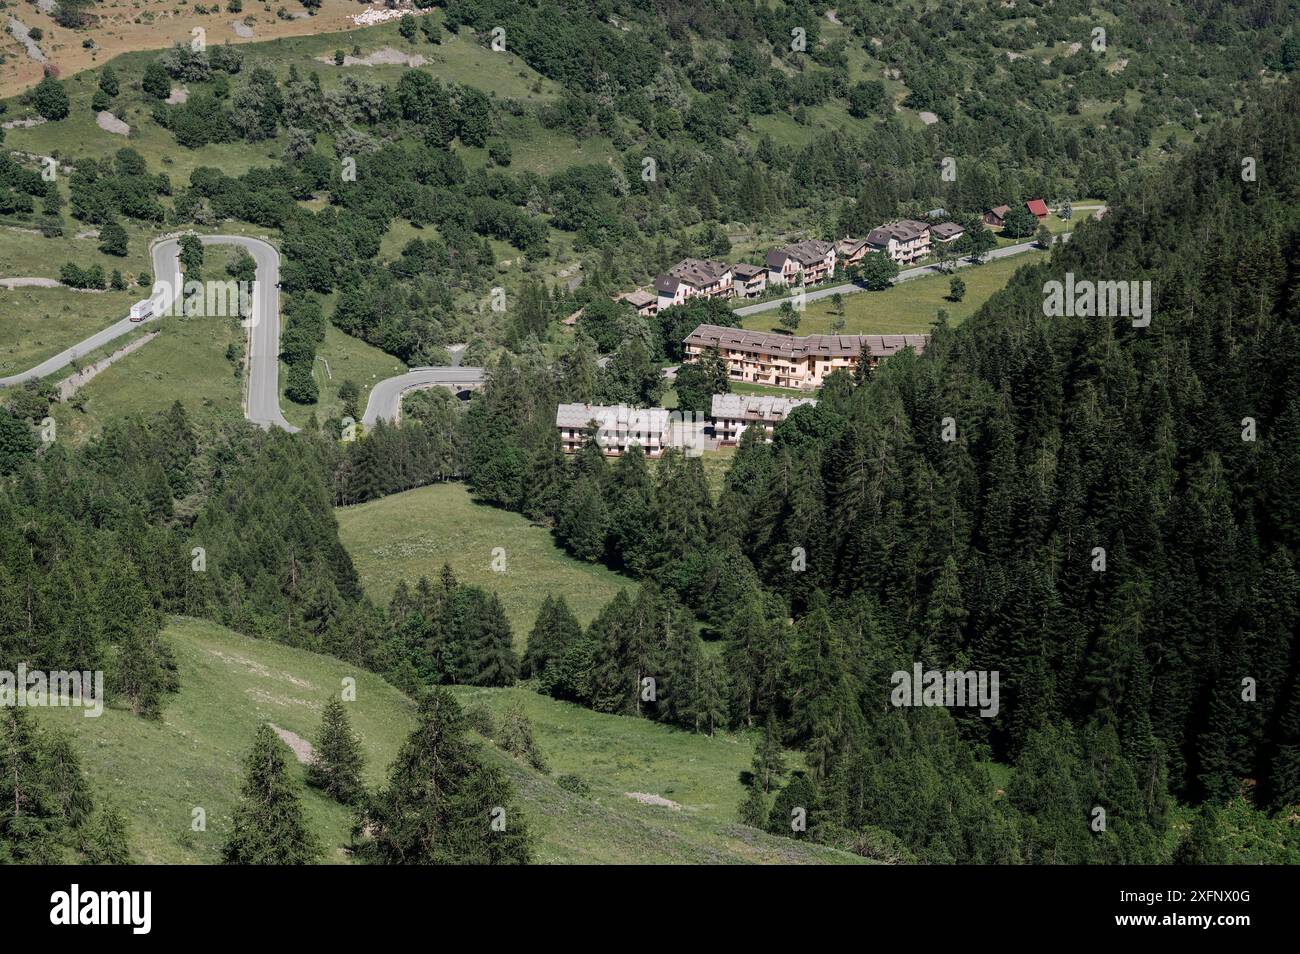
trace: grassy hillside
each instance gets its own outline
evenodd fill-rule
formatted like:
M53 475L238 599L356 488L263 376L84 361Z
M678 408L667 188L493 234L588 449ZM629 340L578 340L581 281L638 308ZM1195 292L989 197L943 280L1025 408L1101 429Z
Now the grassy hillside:
M177 618L166 633L176 652L183 691L168 701L162 720L152 723L110 708L98 719L85 718L78 710L38 710L72 732L97 796L114 802L128 815L136 859L153 863L217 863L238 791L241 761L257 725L263 720L307 738L315 734L322 705L348 675L357 679L357 703L348 711L367 751L367 780L376 783L414 721L414 705L380 678L332 659L245 637L208 622ZM347 810L310 792L305 800L313 829L332 847L331 860L343 860L336 847L346 843L350 824ZM191 812L196 806L206 809L207 832L191 831Z
M605 568L572 559L556 546L549 531L514 513L476 503L461 483L428 486L337 511L342 542L348 549L370 597L386 603L399 580L417 581L422 574L433 579L447 562L462 582L483 587L498 593L515 633L516 645L522 646L546 594L562 593L580 622L588 623L620 588L635 583ZM493 549L505 548L505 573L492 570Z
M154 863L216 863L238 795L240 761L259 722L266 721L309 740L315 733L322 704L349 676L357 680L357 698L348 711L365 750L367 783L377 784L414 721L414 703L378 677L326 657L242 636L205 621L175 618L166 631L178 659L182 690L168 701L162 720L150 723L113 708L93 720L72 709L37 710L39 718L70 731L98 799L115 803L128 817L136 860ZM537 861L562 863L773 862L853 861L849 856L766 835L734 823L735 806L744 795L738 777L753 754L747 737L691 735L644 721L601 715L541 697L526 690L458 689L462 702L483 702L497 715L519 700L535 724L537 739L553 775L541 775L490 746L487 754L509 770L535 835ZM350 820L348 811L308 790L304 800L312 827L329 848L328 861L345 862ZM592 789L584 798L559 787L553 780L562 773L577 773ZM630 792L658 795L677 804L677 808L648 805L626 796ZM192 809L206 809L207 831L191 831Z

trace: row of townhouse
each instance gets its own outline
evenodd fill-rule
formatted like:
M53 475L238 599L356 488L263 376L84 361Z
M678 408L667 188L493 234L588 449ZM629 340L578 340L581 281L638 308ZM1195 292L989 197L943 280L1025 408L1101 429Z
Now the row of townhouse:
M559 404L556 414L556 423L564 453L571 454L580 449L592 434L606 456L617 457L626 454L632 446L639 446L648 458L659 458L667 448L702 449L710 432L716 445L735 445L750 427L761 428L765 441L771 441L774 428L797 407L816 404L815 399L733 394L713 394L711 401L711 412L707 421L697 421L663 408L637 408L626 405Z
M869 252L883 252L900 264L913 264L931 254L932 242L948 243L963 235L963 227L951 221L934 226L915 220L903 219L874 228L865 239L845 238L835 243L812 239L771 250L761 266L747 263L730 264L717 260L689 258L683 260L655 279L653 294L639 290L616 297L632 305L638 314L649 317L666 308L681 305L693 298L756 298L765 294L768 288L796 284L817 284L832 278L837 269L858 265Z
M715 260L685 259L655 279L655 303L651 306L645 293L639 293L635 306L639 314L652 315L659 310L682 304L695 297L714 298L754 298L762 296L770 286L782 286L794 283L802 276L803 283L812 284L827 280L836 271L836 244L814 240L808 240L769 252L763 266L744 263L733 265Z
M882 360L906 348L922 351L928 342L928 335L812 335L799 337L702 324L683 340L686 361L694 361L711 349L716 349L727 367L729 379L782 388L810 390L820 387L828 375L837 369L854 370L865 359L872 368Z

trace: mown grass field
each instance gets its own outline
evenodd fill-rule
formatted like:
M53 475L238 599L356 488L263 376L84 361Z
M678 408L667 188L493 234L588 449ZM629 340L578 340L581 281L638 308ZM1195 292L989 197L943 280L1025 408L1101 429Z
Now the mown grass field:
M532 524L520 515L475 502L463 484L447 483L429 486L336 511L342 540L351 555L369 596L386 604L400 579L414 585L422 575L434 580L444 563L450 565L461 582L481 586L498 594L513 628L516 645L522 648L546 594L562 594L579 621L586 625L622 587L634 587L636 583L608 569L571 558L556 546L549 530ZM495 548L504 548L506 572L500 574L492 569Z
M939 310L947 310L950 324L959 324L971 315L996 292L1004 287L1019 267L1040 260L1049 253L1035 249L1021 254L960 269L953 274L966 284L966 292L961 302L953 302L948 299L952 275L927 276L899 283L887 290L878 292L866 291L843 296L845 334L923 334L928 332ZM833 333L832 323L837 316L829 299L820 299L807 305L795 334L800 335ZM742 325L749 330L783 332L776 309L743 318Z
M315 737L323 704L350 677L356 679L356 699L347 710L364 752L366 784L377 786L415 721L415 704L379 677L327 657L243 636L206 621L173 617L165 634L176 653L182 690L168 699L162 719L149 722L112 707L93 720L76 709L35 709L39 722L69 732L99 803L114 803L127 816L135 861L153 863L217 863L239 793L243 759L258 723L266 721L309 741ZM483 702L497 717L519 702L531 719L551 774L538 773L488 744L484 753L512 776L519 807L535 837L535 860L542 863L853 862L855 857L768 835L734 823L735 809L744 794L738 775L752 759L752 739L743 735L698 736L640 720L597 714L520 689L455 689L463 703ZM350 811L306 788L303 799L310 826L326 849L325 862L349 862ZM560 788L554 780L562 773L578 774L591 788L583 797ZM677 804L677 808L647 805L626 796L630 792L658 795ZM206 831L193 831L194 808L206 811ZM285 750L293 773L301 780L305 772Z

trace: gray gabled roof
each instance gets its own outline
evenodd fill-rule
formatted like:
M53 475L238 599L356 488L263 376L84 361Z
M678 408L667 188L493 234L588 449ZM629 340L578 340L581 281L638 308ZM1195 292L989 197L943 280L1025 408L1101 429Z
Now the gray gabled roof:
M670 411L663 408L637 408L622 404L609 406L570 403L558 405L556 415L556 427L584 429L594 421L601 429L634 431L639 434L658 434L667 429Z
M906 347L922 351L928 341L928 335L812 335L799 337L750 331L714 325L701 324L684 339L684 344L702 347L716 347L724 351L729 350L774 355L792 359L808 357L857 357L864 350L874 357L887 357Z
M757 421L772 423L782 420L797 407L804 405L815 405L817 400L809 398L788 398L775 396L728 394L713 394L711 402L711 417L718 419Z

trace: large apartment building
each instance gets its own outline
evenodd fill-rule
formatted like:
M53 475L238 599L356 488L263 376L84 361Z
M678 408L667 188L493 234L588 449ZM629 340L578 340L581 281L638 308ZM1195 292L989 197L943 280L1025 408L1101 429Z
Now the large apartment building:
M556 426L560 433L562 447L565 453L574 453L586 443L589 429L594 422L597 428L595 438L606 456L621 456L634 444L640 445L647 457L657 458L662 455L669 426L669 410L661 408L636 408L621 404L609 406L570 403L558 405L556 416Z
M837 251L835 244L818 240L808 240L768 252L766 259L768 286L792 284L802 272L803 284L813 284L830 278L836 269Z
M719 261L687 258L678 263L665 274L658 276L655 281L657 297L657 311L680 304L694 297L729 297L734 294L732 265Z
M927 223L911 220L901 220L872 229L867 238L867 243L873 251L883 252L900 265L911 264L929 255L931 248L931 229Z
M854 370L864 358L874 367L880 360L908 347L922 352L928 340L928 335L815 335L796 337L705 324L699 326L683 340L686 360L692 361L712 347L718 350L732 380L784 388L810 390L821 386L826 376L840 368Z
M776 424L785 419L796 407L816 404L816 400L809 398L788 398L764 395L744 395L730 393L712 395L711 416L715 439L722 445L736 444L747 429L751 427L763 428L765 440L770 441Z

